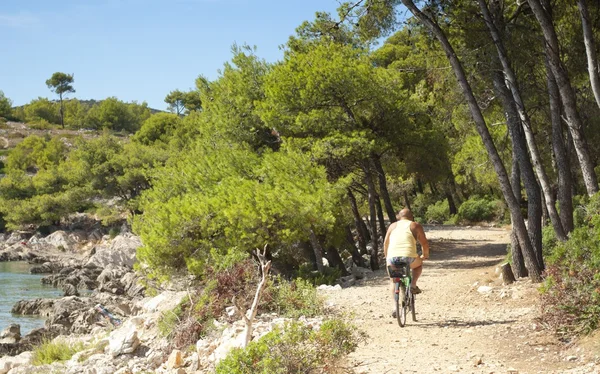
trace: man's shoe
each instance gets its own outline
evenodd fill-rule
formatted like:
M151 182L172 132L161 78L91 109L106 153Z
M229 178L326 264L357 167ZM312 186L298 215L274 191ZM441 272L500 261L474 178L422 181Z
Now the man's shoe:
M423 293L422 292L418 286L413 286L415 287L411 287L411 293L416 295L417 294Z

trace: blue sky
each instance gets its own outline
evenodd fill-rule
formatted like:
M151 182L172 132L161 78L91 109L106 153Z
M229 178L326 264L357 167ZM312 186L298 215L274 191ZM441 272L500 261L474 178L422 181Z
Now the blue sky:
M146 101L152 108L165 109L164 97L173 89L186 90L192 88L196 77L201 74L213 80L218 76L218 71L231 57L232 43L255 45L259 56L269 61L278 61L282 56L279 46L284 43L302 21L314 19L315 11L335 12L338 5L336 0L79 0L0 0L0 38L3 52L0 64L0 89L17 105L22 105L39 96L53 97L44 82L56 71L75 74L75 93L71 96L83 99L100 99L113 96L126 101Z

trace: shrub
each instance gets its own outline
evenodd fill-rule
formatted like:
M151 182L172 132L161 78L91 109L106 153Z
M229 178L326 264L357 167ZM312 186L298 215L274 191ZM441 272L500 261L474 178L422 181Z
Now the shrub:
M296 322L285 325L283 329L277 328L264 336L256 342L252 342L244 349L237 348L232 350L225 359L220 362L215 369L217 373L237 374L272 373L305 373L320 372L329 373L336 372L338 362L346 355L354 351L363 337L355 327L340 320L335 319L327 321L316 331L309 327Z
M226 307L232 305L233 295L237 296L238 304L249 306L253 298L258 276L256 267L251 260L247 259L232 265L228 268L217 271L209 268L207 276L208 281L199 289L194 292L190 292L190 298L187 298L172 311L164 313L159 321L159 329L164 336L170 337L171 343L174 348L181 349L193 344L213 326L211 322L222 315Z
M85 349L82 343L69 344L69 343L62 341L45 341L33 350L33 365L41 365L50 364L57 361L64 361L68 360L76 353Z
M427 212L428 207L436 203L436 197L430 194L417 194L417 195L411 205L411 209L416 221L423 223L425 219Z
M589 333L600 328L600 194L595 194L582 211L586 214L582 215L583 226L577 228L572 232L568 241L557 245L548 261L547 272L547 278L541 290L542 294L542 319L556 330L559 334L568 336Z
M277 277L266 291L263 299L266 309L287 317L296 318L302 316L310 317L318 315L322 313L324 306L322 298L318 295L317 291L309 281L298 278L290 282Z
M324 284L331 285L335 283L341 276L341 270L338 268L328 267L330 266L324 266L323 273L317 271L313 271L312 264L302 264L299 268L298 273L298 277L306 280L310 282L316 286Z
M450 219L450 214L449 205L447 200L439 200L435 204L428 206L425 215L425 221L430 224L435 223L442 223Z
M474 196L463 202L459 208L458 215L460 221L469 222L484 222L491 221L498 218L502 218L502 213L500 207L500 202L476 196Z

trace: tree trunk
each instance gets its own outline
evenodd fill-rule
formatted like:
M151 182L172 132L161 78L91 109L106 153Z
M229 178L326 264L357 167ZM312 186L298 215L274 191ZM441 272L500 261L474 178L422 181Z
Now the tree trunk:
M557 85L547 59L546 60L547 80L552 128L552 141L553 153L556 165L558 180L558 193L559 215L566 234L570 233L574 228L573 216L572 185L572 177L570 163L564 139L562 124L560 98Z
M517 161L527 196L528 210L527 216L528 220L527 228L536 257L541 269L543 270L542 247L542 200L540 191L527 150L523 126L521 124L516 104L510 91L506 85L500 71L496 71L492 73L493 77L493 81L496 93L500 97L505 113L509 132L512 142L513 152L513 156ZM513 195L514 193L515 186L513 186ZM556 217L558 220L558 213Z
M457 208L451 191L451 187L447 185L444 188L445 191L445 195L449 205L449 213L451 216L457 214Z
M378 246L377 223L377 214L376 201L377 197L374 183L373 182L371 173L367 165L363 165L363 169L365 174L365 181L367 185L368 189L369 219L369 223L372 235L371 238L371 257L370 261L371 269L375 270L379 269L378 260Z
M374 164L376 172L378 177L380 194L382 199L383 199L386 210L390 224L396 221L396 213L391 202L391 201L387 187L387 183L385 173L381 164L380 156L376 155L372 155L372 160Z
M323 256L323 250L321 245L312 227L310 230L310 241L315 255L317 268L320 273L324 273Z
M514 283L516 280L514 275L511 269L511 267L509 263L505 263L500 266L501 279L502 278L504 284L506 285Z
M597 177L589 153L588 147L585 136L583 132L583 124L579 115L577 107L575 94L570 82L569 75L560 58L559 42L549 13L550 9L546 10L539 0L527 0L531 9L539 23L543 32L545 41L545 48L549 63L557 84L566 117L569 130L572 136L587 192L589 197L599 191Z
M421 194L425 193L424 192L423 184L421 180L419 179L417 179L417 191Z
M403 191L403 195L405 206L407 209L412 210L411 207L410 202L409 200L407 191Z
M329 262L330 266L340 269L342 277L343 276L349 275L348 271L345 266L343 261L337 249L333 246L329 246L327 249L326 253L326 257Z
M480 7L489 31L495 44L499 60L510 91L514 105L523 128L527 144L535 170L543 192L547 210L555 232L558 239L565 242L567 238L557 211L549 179L543 167L543 163L536 144L531 125L520 91L517 79L510 62L502 40L502 35L505 27L501 9L498 7L493 7L493 15L488 9L485 0L479 0ZM501 85L506 85L503 81ZM524 170L523 165L520 170Z
M352 257L354 263L358 266L362 267L366 267L366 265L363 258L356 247L352 232L350 225L345 226L346 235L346 239L350 245L350 250ZM365 249L365 254L366 252L366 247Z
M518 277L526 277L527 273L524 262L520 246L518 240L514 231L510 234L511 246L511 251L512 267L513 273ZM515 196L519 203L522 199L521 192L520 171L518 165L518 159L513 155L511 177L511 185Z
M596 50L594 37L586 0L577 0L577 4L580 12L582 23L583 33L587 59L588 70L590 78L591 87L596 101L600 108L600 78L598 70L598 65L596 57Z
M360 252L365 254L367 253L367 249L366 245L368 240L369 240L368 231L358 209L356 199L354 195L350 189L348 189L348 196L350 200L353 214L357 231Z
M61 126L64 130L64 112L63 101L62 94L59 95L60 107L60 116Z
M378 197L380 196L376 196L375 200L376 204L378 221L379 225L380 237L384 238L386 234L387 229L384 216L380 198Z
M525 261L532 281L537 282L541 281L541 270L538 265L534 250L530 241L519 205L512 191L509 179L501 159L494 144L486 123L466 76L464 69L453 48L446 36L439 26L416 7L412 0L402 0L403 4L434 34L440 43L452 67L469 107L478 132L486 149L499 180L500 187L509 208L515 231L524 255Z

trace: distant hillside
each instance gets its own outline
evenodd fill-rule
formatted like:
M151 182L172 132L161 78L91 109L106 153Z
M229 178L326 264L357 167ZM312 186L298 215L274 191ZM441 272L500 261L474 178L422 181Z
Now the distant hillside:
M97 100L93 99L87 100L81 100L76 98L72 98L70 99L65 99L65 101L73 100L77 100L82 104L86 106L91 107L101 103L104 100ZM148 108L152 114L160 113L162 112L166 112L165 110L161 110L149 107ZM25 105L15 106L12 108L15 110L21 108L29 104L23 104ZM51 100L49 101L57 103L60 101L56 100Z

